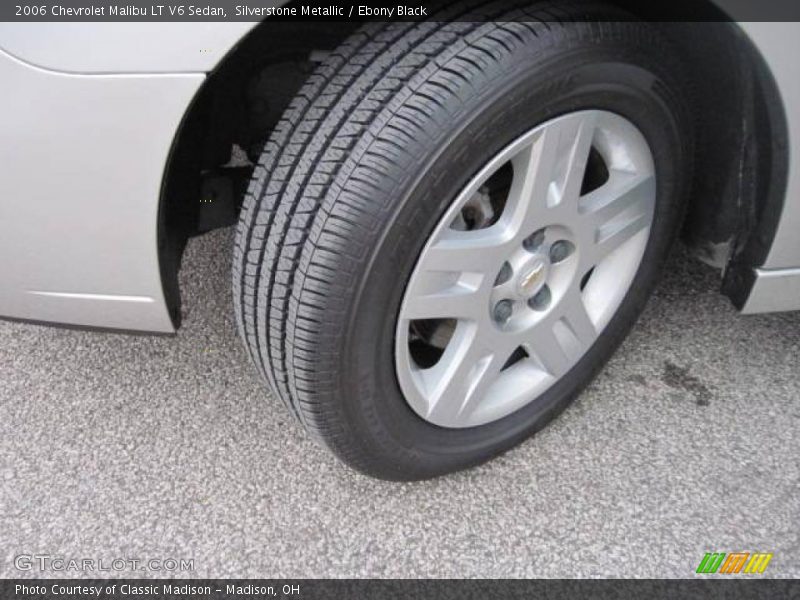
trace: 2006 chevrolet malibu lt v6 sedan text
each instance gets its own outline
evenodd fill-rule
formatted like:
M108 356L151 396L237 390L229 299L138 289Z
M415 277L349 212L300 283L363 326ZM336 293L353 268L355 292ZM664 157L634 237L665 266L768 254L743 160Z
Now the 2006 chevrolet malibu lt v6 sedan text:
M704 22L654 23L613 3L456 3L415 22L324 23L283 21L204 23L5 23L0 26L0 314L6 318L123 330L175 332L181 309L176 275L187 237L236 223L231 307L255 368L305 428L349 465L374 476L401 480L426 478L475 465L521 442L561 412L607 361L635 322L659 276L660 265L679 232L699 258L721 269L721 289L743 313L800 309L800 72L800 27L795 23L737 22L721 2L700 1L726 18Z

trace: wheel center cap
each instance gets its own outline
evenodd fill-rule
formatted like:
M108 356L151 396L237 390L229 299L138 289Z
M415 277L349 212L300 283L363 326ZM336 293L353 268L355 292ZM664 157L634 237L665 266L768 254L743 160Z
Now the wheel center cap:
M541 257L536 257L526 264L523 268L517 282L517 291L521 297L527 299L533 297L542 288L546 281L547 277L548 266L546 260Z

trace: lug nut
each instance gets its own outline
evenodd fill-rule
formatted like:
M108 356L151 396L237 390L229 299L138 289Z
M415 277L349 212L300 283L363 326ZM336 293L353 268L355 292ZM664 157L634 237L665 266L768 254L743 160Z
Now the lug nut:
M523 242L523 247L527 250L532 252L541 246L544 241L545 237L545 229L540 229L535 232L526 238Z
M570 255L574 249L573 244L565 240L560 240L553 243L550 249L550 261L553 263L557 263L562 261Z
M511 266L508 262L504 262L502 267L496 278L494 285L498 286L510 280L513 274L513 271Z
M544 285L535 296L531 297L528 301L529 307L534 310L541 311L546 309L550 303L551 299L551 293L548 286Z
M499 323L506 323L511 316L513 312L513 301L506 299L500 301L495 305L494 310L494 319Z

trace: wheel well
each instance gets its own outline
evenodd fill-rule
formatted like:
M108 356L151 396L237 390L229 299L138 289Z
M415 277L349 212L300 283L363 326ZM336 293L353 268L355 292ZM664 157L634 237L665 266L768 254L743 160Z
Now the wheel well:
M654 23L672 42L689 72L695 113L696 147L692 190L682 236L700 259L726 271L722 289L739 305L749 290L746 273L765 259L783 202L787 169L785 117L777 88L760 54L736 24L723 21L724 17L709 0L699 0L693 6L693 14L703 14L710 21ZM351 33L358 23L264 22L252 30L221 62L208 77L188 109L173 145L162 189L159 224L159 253L164 292L176 328L180 320L180 298L177 275L185 243L190 236L235 222L249 176L263 144L282 113L317 62ZM642 3L618 0L612 1L642 20L654 20ZM239 150L231 161L234 144Z
M788 169L788 156L784 148L788 129L777 87L768 68L760 54L737 24L728 22L662 24L684 54L684 63L692 70L696 144L692 191L682 237L700 260L724 270L727 279L731 266L744 261L760 264L766 257L783 203Z
M659 25L674 41L692 75L692 95L695 109L695 142L694 175L682 237L697 258L723 271L721 291L739 308L744 305L753 283L753 268L763 265L777 229L785 198L788 175L788 127L781 97L770 70L760 53L739 26L732 22L715 21L702 23L666 23Z
M281 22L267 20L258 25L231 50L208 76L188 108L174 141L166 167L160 201L158 229L159 260L164 294L174 325L179 327L181 301L178 283L178 272L186 242L191 236L235 223L252 169L270 132L317 62L344 40L358 24L351 23Z

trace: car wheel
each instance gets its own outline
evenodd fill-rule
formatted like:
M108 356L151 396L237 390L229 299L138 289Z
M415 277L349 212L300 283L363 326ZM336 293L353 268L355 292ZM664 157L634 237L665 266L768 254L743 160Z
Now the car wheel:
M667 43L649 25L633 22L589 22L599 16L543 11L533 7L485 22L444 21L368 25L357 32L329 57L300 92L269 141L254 176L236 233L234 296L240 330L254 360L273 389L311 433L351 466L376 477L404 480L431 477L480 463L526 439L565 408L613 353L645 305L682 215L691 144L681 66Z

